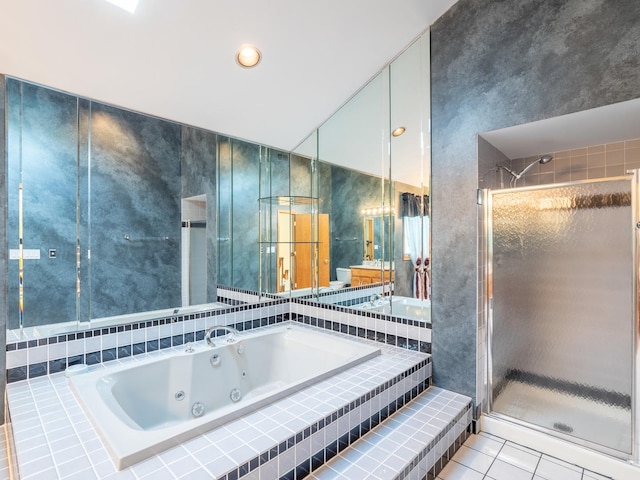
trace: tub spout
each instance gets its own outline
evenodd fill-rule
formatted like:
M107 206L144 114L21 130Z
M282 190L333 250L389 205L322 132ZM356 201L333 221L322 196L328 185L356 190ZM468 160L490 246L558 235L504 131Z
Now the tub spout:
M213 342L212 337L213 333L218 330L222 330L227 332L227 343L234 343L237 339L238 334L239 336L239 331L233 327L225 326L214 326L209 328L205 331L205 335L204 337L206 341L208 346L215 347L215 343Z
M375 294L370 297L370 305L373 306L382 305L380 304L384 303L384 299L382 295L378 294Z

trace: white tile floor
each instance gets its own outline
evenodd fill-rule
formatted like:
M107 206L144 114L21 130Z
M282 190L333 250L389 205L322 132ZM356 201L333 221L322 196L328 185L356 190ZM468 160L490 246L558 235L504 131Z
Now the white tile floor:
M455 455L453 459L438 476L438 480L517 480L521 478L535 480L607 480L611 478L562 461L556 458L545 455L486 433L481 433L477 435L472 435ZM6 480L10 479L5 441L4 431L0 430L0 480ZM154 474L159 474L161 470L156 470Z
M472 435L464 444L438 476L438 480L607 480L611 478L585 469L556 458L540 453L525 447L486 433L482 432L477 435Z
M8 480L10 477L10 466L8 456L8 451L6 442L7 438L5 432L6 426L3 426L0 430L0 480Z

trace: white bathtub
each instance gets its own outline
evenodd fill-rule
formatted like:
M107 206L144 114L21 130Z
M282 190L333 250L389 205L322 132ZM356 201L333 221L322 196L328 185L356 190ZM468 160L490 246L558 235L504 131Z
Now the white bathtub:
M379 354L380 350L376 347L291 323L239 335L236 343L227 344L218 339L220 346L208 347L203 340L197 344L193 353L177 352L161 358L125 366L116 366L74 376L70 378L72 388L103 439L118 469L124 468L211 429ZM205 412L199 417L195 417L191 409L198 401ZM241 399L235 402L230 399L236 390L240 392Z
M431 315L430 317L431 309L430 300L420 300L415 298L396 296L392 296L391 304L387 301L379 305L372 305L368 302L357 306L357 308L361 308L369 311L373 311L413 319L424 320L430 323Z

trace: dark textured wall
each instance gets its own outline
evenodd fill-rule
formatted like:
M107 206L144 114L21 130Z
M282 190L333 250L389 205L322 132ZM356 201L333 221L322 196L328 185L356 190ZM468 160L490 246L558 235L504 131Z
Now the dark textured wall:
M432 65L432 162L433 332L434 380L437 385L475 397L476 358L477 219L476 190L478 186L477 133L543 119L640 97L640 3L635 0L481 0L461 0L433 25L431 35Z

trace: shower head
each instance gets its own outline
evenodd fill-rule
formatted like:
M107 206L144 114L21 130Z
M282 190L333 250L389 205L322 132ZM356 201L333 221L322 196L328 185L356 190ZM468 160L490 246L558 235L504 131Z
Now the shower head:
M495 169L502 169L508 172L512 177L511 182L511 186L515 186L516 182L529 170L537 163L546 164L552 161L553 156L549 154L541 156L526 166L520 173L516 173L510 169L502 165L497 165Z

